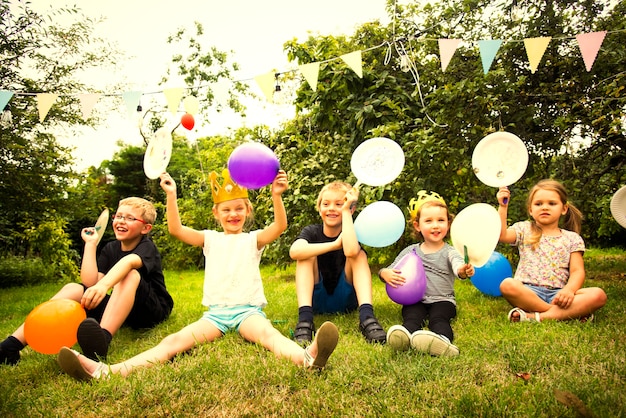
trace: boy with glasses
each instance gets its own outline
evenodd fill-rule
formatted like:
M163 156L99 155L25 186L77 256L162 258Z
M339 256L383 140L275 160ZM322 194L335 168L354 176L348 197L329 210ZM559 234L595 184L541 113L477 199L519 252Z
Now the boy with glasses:
M68 283L51 299L70 299L81 303L88 316L80 325L77 332L77 338L84 355L94 360L106 358L112 337L123 324L135 329L152 327L168 318L175 303L166 288L162 270L160 253L148 235L156 218L156 211L153 205L147 200L135 197L120 200L117 211L113 216L112 225L116 240L106 244L97 257L98 231L93 227L84 228L80 234L85 243L80 273L81 283ZM23 323L13 334L0 343L0 364L16 365L20 358L20 352L26 344Z

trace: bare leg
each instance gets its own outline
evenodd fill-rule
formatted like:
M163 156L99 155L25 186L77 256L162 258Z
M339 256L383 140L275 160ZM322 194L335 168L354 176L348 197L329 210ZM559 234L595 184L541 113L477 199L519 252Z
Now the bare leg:
M113 335L118 331L127 318L133 307L136 293L140 280L140 274L135 270L131 270L128 275L114 286L113 291L105 309L100 324L101 327L109 331Z
M297 365L302 365L304 360L304 349L294 341L286 337L271 325L270 321L260 315L251 315L243 321L239 328L239 332L245 340L262 345L266 349L274 353L277 358L287 358ZM314 340L309 349L310 354L314 357L317 355L317 345Z
M362 249L356 257L347 259L346 264L346 280L354 286L357 299L359 305L366 304L372 304L372 280L371 273L365 252Z
M316 256L308 259L297 261L296 266L295 279L296 277L296 291L298 306L312 306L313 289L315 284L318 280L319 276L317 268L317 263Z

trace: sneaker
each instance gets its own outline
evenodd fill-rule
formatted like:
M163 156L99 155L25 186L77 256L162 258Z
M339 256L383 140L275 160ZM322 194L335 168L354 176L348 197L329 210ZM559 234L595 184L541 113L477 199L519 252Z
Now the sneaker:
M388 331L386 336L387 344L397 351L405 351L409 349L411 345L411 335L405 327L401 325L393 325Z
M378 343L385 344L387 335L382 327L376 318L370 317L361 322L359 327L361 332L365 337L367 342L372 343Z
M309 369L321 369L325 367L328 359L336 347L337 345L339 336L337 327L331 322L326 321L322 324L315 336L315 341L317 345L318 352L315 358L312 357L309 351L311 346L307 347L304 351L304 366Z
M449 339L443 335L437 334L427 330L418 330L411 335L411 346L417 351L429 354L432 356L459 356L459 349L449 341Z
M87 318L82 321L77 330L77 337L78 343L82 350L84 355L88 358L95 361L106 358L108 351L109 343L103 330L95 319L91 318Z
M19 362L20 358L20 352L18 351L8 351L1 348L0 349L0 365L11 365L11 366L15 365Z
M313 339L313 333L315 332L315 328L314 323L307 321L299 321L293 333L293 337L296 342L302 346L307 345L311 343Z

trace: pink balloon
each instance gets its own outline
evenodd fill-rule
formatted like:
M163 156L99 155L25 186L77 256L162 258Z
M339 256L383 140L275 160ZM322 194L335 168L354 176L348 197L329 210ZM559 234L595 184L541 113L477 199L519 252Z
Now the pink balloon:
M256 142L248 142L235 148L231 154L228 161L228 169L232 179L238 184L249 189L258 189L272 183L280 168L279 160L271 149L263 144Z
M386 283L386 291L391 300L402 305L411 305L417 303L423 299L426 289L426 276L423 264L421 259L414 249L413 249L401 259L395 268L401 271L401 275L407 280L404 284L395 288Z

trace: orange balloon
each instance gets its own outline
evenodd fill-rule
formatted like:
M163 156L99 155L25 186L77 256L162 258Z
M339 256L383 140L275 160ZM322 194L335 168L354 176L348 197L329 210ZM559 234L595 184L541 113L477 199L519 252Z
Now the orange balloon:
M192 130L195 124L194 116L189 113L185 113L181 118L181 122L182 126L188 130Z
M25 321L24 328L25 338L28 345L34 350L43 354L57 354L63 346L72 347L77 341L77 332L79 324L86 318L86 313L79 303L75 301L67 299L54 299L43 303L34 308L28 315Z

